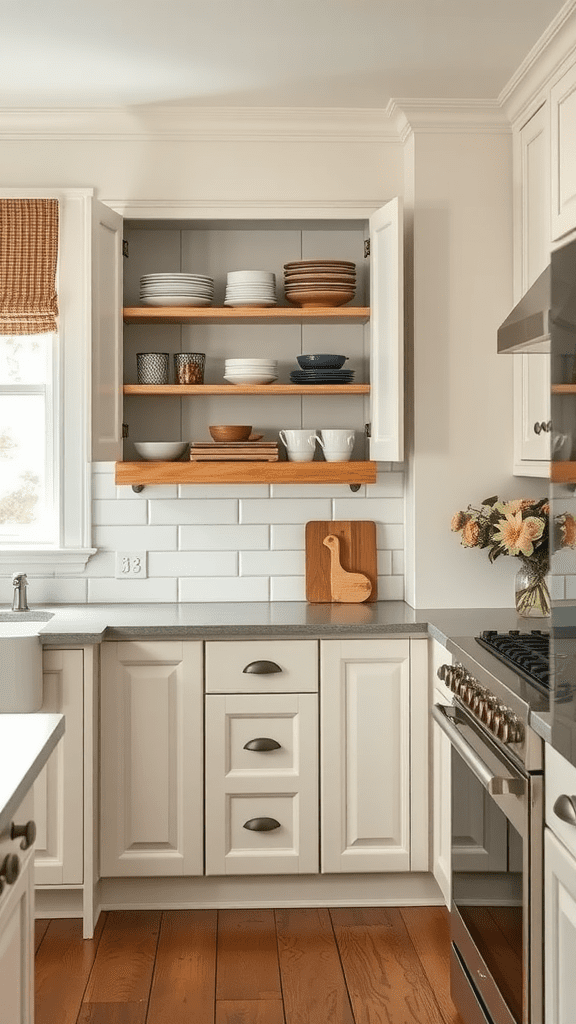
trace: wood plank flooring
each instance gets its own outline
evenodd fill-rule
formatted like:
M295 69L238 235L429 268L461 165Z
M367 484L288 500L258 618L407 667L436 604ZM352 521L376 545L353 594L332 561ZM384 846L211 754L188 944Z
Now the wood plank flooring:
M36 1024L465 1024L450 1000L448 916L442 907L251 910L113 911L101 915L93 940L82 940L80 920L37 921L36 929Z

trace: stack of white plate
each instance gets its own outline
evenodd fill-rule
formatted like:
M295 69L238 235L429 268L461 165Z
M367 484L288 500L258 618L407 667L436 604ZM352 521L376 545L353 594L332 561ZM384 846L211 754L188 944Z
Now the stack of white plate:
M236 271L227 273L227 284L224 305L228 307L240 307L244 306L267 307L275 306L277 302L275 289L276 281L274 272L265 271Z
M203 275L173 272L175 273L164 273L148 274L141 277L140 282L140 300L143 305L150 306L210 306L214 293L214 283L213 278Z
M224 376L227 381L234 384L264 384L271 383L277 379L277 361L273 360L252 358L226 359Z

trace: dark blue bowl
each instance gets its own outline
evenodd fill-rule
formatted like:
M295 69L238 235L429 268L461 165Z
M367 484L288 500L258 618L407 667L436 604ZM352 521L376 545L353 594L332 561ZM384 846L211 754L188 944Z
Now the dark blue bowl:
M319 369L330 368L334 369L341 368L348 359L346 356L330 354L309 354L305 355L298 355L296 358L301 368L306 369Z

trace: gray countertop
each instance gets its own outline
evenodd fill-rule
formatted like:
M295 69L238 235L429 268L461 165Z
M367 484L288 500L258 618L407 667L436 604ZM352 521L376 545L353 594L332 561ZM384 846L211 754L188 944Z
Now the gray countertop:
M0 714L0 835L8 828L14 814L45 764L64 732L64 716L60 714L33 713L35 714Z
M404 602L383 602L356 604L311 604L307 602L217 603L175 603L48 605L32 609L27 613L16 613L21 621L40 619L39 636L43 645L92 644L104 641L156 638L172 639L265 638L317 638L367 636L432 636L444 645L464 637L472 637L485 629L528 631L539 627L540 620L521 619L512 608L414 609ZM550 738L549 718L541 693L534 691L532 725L545 740ZM7 610L0 615L0 619L13 618ZM542 620L542 628L549 628L549 620Z

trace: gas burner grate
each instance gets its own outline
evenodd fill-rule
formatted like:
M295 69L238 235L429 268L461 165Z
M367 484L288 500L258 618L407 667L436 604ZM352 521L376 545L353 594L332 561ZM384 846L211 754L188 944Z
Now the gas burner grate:
M549 633L541 630L534 630L529 633L522 633L518 630L514 630L507 633L500 633L492 630L482 631L480 636L475 638L480 645L487 649L497 658L523 678L549 690L550 680L550 638Z

